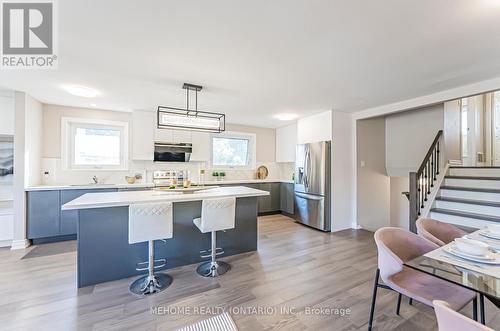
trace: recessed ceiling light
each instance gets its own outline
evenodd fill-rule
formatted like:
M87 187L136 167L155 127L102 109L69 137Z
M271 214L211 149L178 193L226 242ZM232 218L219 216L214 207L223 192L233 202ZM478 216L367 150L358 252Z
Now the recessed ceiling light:
M296 119L298 116L297 114L287 113L281 113L283 114L278 114L273 117L277 118L279 120L284 121L288 121Z
M98 90L89 87L78 85L66 85L62 87L65 90L69 93L76 96L88 98L92 98L95 97L100 94Z

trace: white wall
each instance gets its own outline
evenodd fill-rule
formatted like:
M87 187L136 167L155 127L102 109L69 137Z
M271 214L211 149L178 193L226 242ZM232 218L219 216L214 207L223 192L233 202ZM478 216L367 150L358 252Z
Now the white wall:
M379 118L360 120L356 122L357 172L357 224L362 228L373 231L390 224L390 179L387 175L385 167L385 150L386 146L385 127L386 122L384 117L377 117Z
M390 177L390 226L403 228L409 230L409 202L405 195L402 194L402 192L409 192L409 177Z
M391 115L386 117L386 165L388 176L408 176L409 171L415 171L423 160L438 131L443 129L444 115L444 105L440 104L432 106Z
M25 187L29 186L40 185L42 181L41 161L42 153L42 146L43 138L42 134L43 126L43 112L42 103L29 96L26 97L25 122L25 156L26 160L25 171Z
M332 111L327 111L318 114L299 119L297 122L297 143L300 144L314 142L332 140Z
M354 178L355 174L353 170L354 160L354 151L353 120L351 114L337 111L333 111L332 114L332 207L332 231L337 231L357 226L354 219L355 209L355 201Z

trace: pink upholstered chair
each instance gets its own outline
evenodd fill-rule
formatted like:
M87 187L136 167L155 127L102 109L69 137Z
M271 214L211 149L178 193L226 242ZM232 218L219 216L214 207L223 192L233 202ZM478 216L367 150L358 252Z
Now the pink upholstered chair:
M425 254L439 247L439 246L415 234L403 229L390 227L386 227L376 231L374 235L378 250L378 267L375 278L368 329L371 330L376 300L377 288L379 287L391 289L399 293L397 311L398 315L402 295L406 296L429 306L432 306L433 300L443 300L449 303L451 309L458 311L470 302L474 300L474 306L476 307L476 294L469 290L436 277L404 266L403 263ZM477 308L474 308L474 318L477 318ZM385 284L379 284L379 275Z
M451 224L437 221L437 220L426 218L421 218L416 221L417 233L424 238L431 241L439 246L443 246L451 242L456 238L462 237L468 233Z
M456 330L465 331L494 331L494 330L475 321L451 309L447 302L436 300L432 302L433 304L435 312L437 318L439 331L458 331Z

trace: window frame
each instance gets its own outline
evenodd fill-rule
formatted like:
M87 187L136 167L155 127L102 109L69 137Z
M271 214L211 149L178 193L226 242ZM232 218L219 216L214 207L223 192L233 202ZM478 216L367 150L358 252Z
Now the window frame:
M210 136L210 169L227 170L255 170L256 166L256 134L252 133L226 131L221 133L212 133ZM241 166L219 165L214 165L213 144L214 137L215 138L240 139L245 139L249 141L247 153L247 158L248 162L247 165Z
M62 154L61 152L64 170L107 170L111 171L122 170L128 170L129 146L129 122L77 118L63 117L61 119L61 142ZM118 129L120 132L120 165L77 165L74 163L75 149L74 142L75 140L74 133L77 127L94 127L97 129Z

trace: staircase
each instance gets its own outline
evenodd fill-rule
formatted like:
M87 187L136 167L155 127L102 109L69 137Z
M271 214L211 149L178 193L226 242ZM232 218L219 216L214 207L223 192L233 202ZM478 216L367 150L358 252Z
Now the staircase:
M449 167L448 173L444 176L444 181L440 187L436 197L430 210L429 217L440 221L473 228L481 228L488 224L495 223L500 224L500 167L492 168L468 167Z

